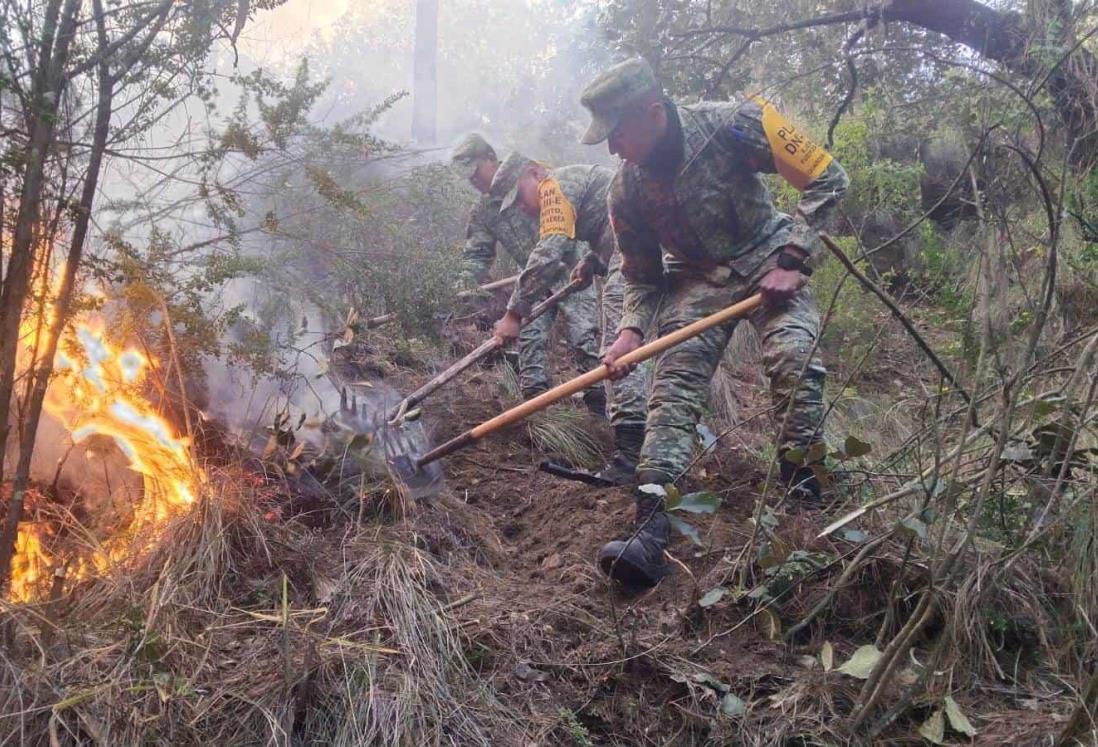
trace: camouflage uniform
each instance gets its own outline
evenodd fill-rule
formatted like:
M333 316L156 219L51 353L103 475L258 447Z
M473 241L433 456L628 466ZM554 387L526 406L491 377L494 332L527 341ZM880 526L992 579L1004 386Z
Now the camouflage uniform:
M538 189L542 200L540 215L540 239L532 250L507 307L526 317L536 302L567 281L570 271L587 252L584 241L604 264L613 254L603 291L602 307L603 353L612 344L621 315L624 283L620 273L620 256L613 252L613 235L608 218L606 197L614 172L606 167L591 165L568 165L551 170ZM642 426L646 420L647 378L644 369L638 369L623 380L611 383L608 401L608 413L611 424L617 426L628 424ZM517 185L510 185L512 190L504 197L502 215L506 217L523 211L516 203ZM548 218L553 209L566 211L565 219L556 225ZM597 357L581 370L588 371L600 365L601 357ZM500 169L501 181L509 181L505 163ZM592 320L597 318L593 307L590 312Z
M500 197L489 194L481 195L470 213L466 230L466 237L462 255L463 272L469 285L480 285L488 281L490 272L497 255L497 245L501 246L520 268L524 266L530 250L537 241L538 225L536 220L516 210L506 217L500 214Z
M817 153L821 173L800 180L803 196L793 217L777 211L760 173L780 171L789 179L788 168L772 148L763 122L765 106L771 118L777 113L765 102L754 100L741 104L713 103L679 106L667 101L670 131L645 166L624 162L610 189L609 206L617 244L623 255L624 310L619 329L633 328L643 333L658 314L656 333L662 336L757 292L760 280L775 267L779 249L795 245L809 255L806 265L812 266L820 254L816 234L849 183L843 169L820 149ZM660 356L655 365L645 440L638 469L676 478L688 467L696 439L695 427L704 409L711 379L734 328L735 321L687 341ZM817 355L807 356L819 332L819 314L807 287L781 306L761 306L748 317L762 340L763 360L775 404L793 403L779 442L781 451L818 440L823 412L824 367ZM661 249L672 257L665 269Z
M635 425L639 428L645 427L652 367L645 362L623 379L609 382L611 395L608 405L608 414L611 425L615 427ZM602 339L600 358L605 355L615 340L622 316L624 298L625 280L621 273L621 254L615 251L610 261L607 276L602 289L601 319Z
M597 297L594 290L590 288L572 295L559 305L522 329L518 341L520 387L524 396L531 396L551 387L551 370L548 347L550 332L558 314L563 317L566 336L577 367L585 371L597 362L598 332L596 313ZM463 270L470 286L484 283L496 258L497 244L501 245L519 267L524 267L538 238L538 221L519 210L500 211L502 197L501 190L493 188L474 205L469 217L463 254Z

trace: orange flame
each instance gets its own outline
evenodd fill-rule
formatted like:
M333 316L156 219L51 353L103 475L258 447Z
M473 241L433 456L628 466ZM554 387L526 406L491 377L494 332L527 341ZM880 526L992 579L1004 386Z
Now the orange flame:
M10 596L17 601L28 601L34 597L41 581L46 575L50 560L42 547L36 526L24 523L17 534L15 552L12 561Z
M100 573L149 544L167 521L186 512L194 503L205 474L193 462L189 440L177 433L172 424L159 415L152 403L143 394L143 385L151 362L135 348L122 349L109 343L99 319L83 318L62 338L54 363L56 373L47 390L44 409L63 423L76 444L93 435L109 436L128 460L129 468L142 475L143 497L133 505L132 521L124 532L111 536L81 557L70 559L69 576L84 577L91 573ZM37 526L28 522L20 527L12 569L11 598L24 602L36 597L54 561L45 549ZM20 334L28 358L40 331L49 327L29 318ZM44 311L47 317L52 315L52 303ZM132 541L139 537L142 545L136 547Z

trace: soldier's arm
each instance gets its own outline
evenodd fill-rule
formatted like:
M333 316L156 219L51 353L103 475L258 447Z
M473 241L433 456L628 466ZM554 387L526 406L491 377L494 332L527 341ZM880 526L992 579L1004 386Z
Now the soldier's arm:
M496 238L488 228L483 211L483 205L479 204L471 211L467 225L465 242L462 253L462 272L464 281L470 285L480 285L486 281L496 257Z
M723 134L728 138L728 144L737 151L746 164L756 172L777 173L802 193L794 214L794 227L788 243L804 252L810 264L814 263L819 251L818 232L824 228L829 217L849 185L849 180L844 169L822 146L814 142L805 132L788 121L770 103L756 99L737 108L732 124Z
M845 171L837 161L832 159L822 174L807 185L803 191L794 215L794 227L787 245L795 246L804 252L810 264L817 264L820 250L818 235L826 226L831 214L849 185L849 179Z
M661 250L655 234L640 215L632 209L623 174L619 171L612 184L608 196L609 209L616 247L622 254L622 273L624 280L623 312L618 332L632 328L642 339L654 316L659 303L663 285L663 270Z
M568 271L578 260L583 242L576 240L576 215L573 203L564 193L556 180L548 177L539 187L540 208L539 219L539 239L529 256L508 303L508 309L523 317L527 316L535 303L546 295L566 277Z
M529 315L531 308L567 277L567 270L577 262L579 241L562 236L549 236L539 240L532 251L511 295L507 308L522 317Z

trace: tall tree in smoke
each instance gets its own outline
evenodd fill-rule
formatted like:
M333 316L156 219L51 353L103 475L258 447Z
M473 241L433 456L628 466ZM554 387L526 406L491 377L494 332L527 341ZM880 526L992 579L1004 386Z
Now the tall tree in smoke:
M430 144L435 142L437 134L437 50L438 28L438 0L417 0L416 13L414 64L412 137L416 142Z

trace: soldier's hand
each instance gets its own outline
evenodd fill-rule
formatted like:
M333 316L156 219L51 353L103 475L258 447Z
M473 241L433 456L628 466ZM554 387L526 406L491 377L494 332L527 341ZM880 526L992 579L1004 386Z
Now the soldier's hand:
M618 380L624 378L635 368L636 364L627 365L623 366L617 363L618 359L639 348L644 340L634 329L625 329L620 332L617 338L605 355L602 362L610 369L609 377L613 380Z
M598 269L598 260L594 257L589 255L582 258L574 267L570 277L571 282L583 281L580 290L589 287Z
M808 281L808 277L796 270L786 270L775 268L765 275L758 286L762 294L764 303L771 306L779 305L791 299Z
M521 327L521 317L512 311L508 310L497 322L494 329L494 337L501 346L505 346L518 337Z

